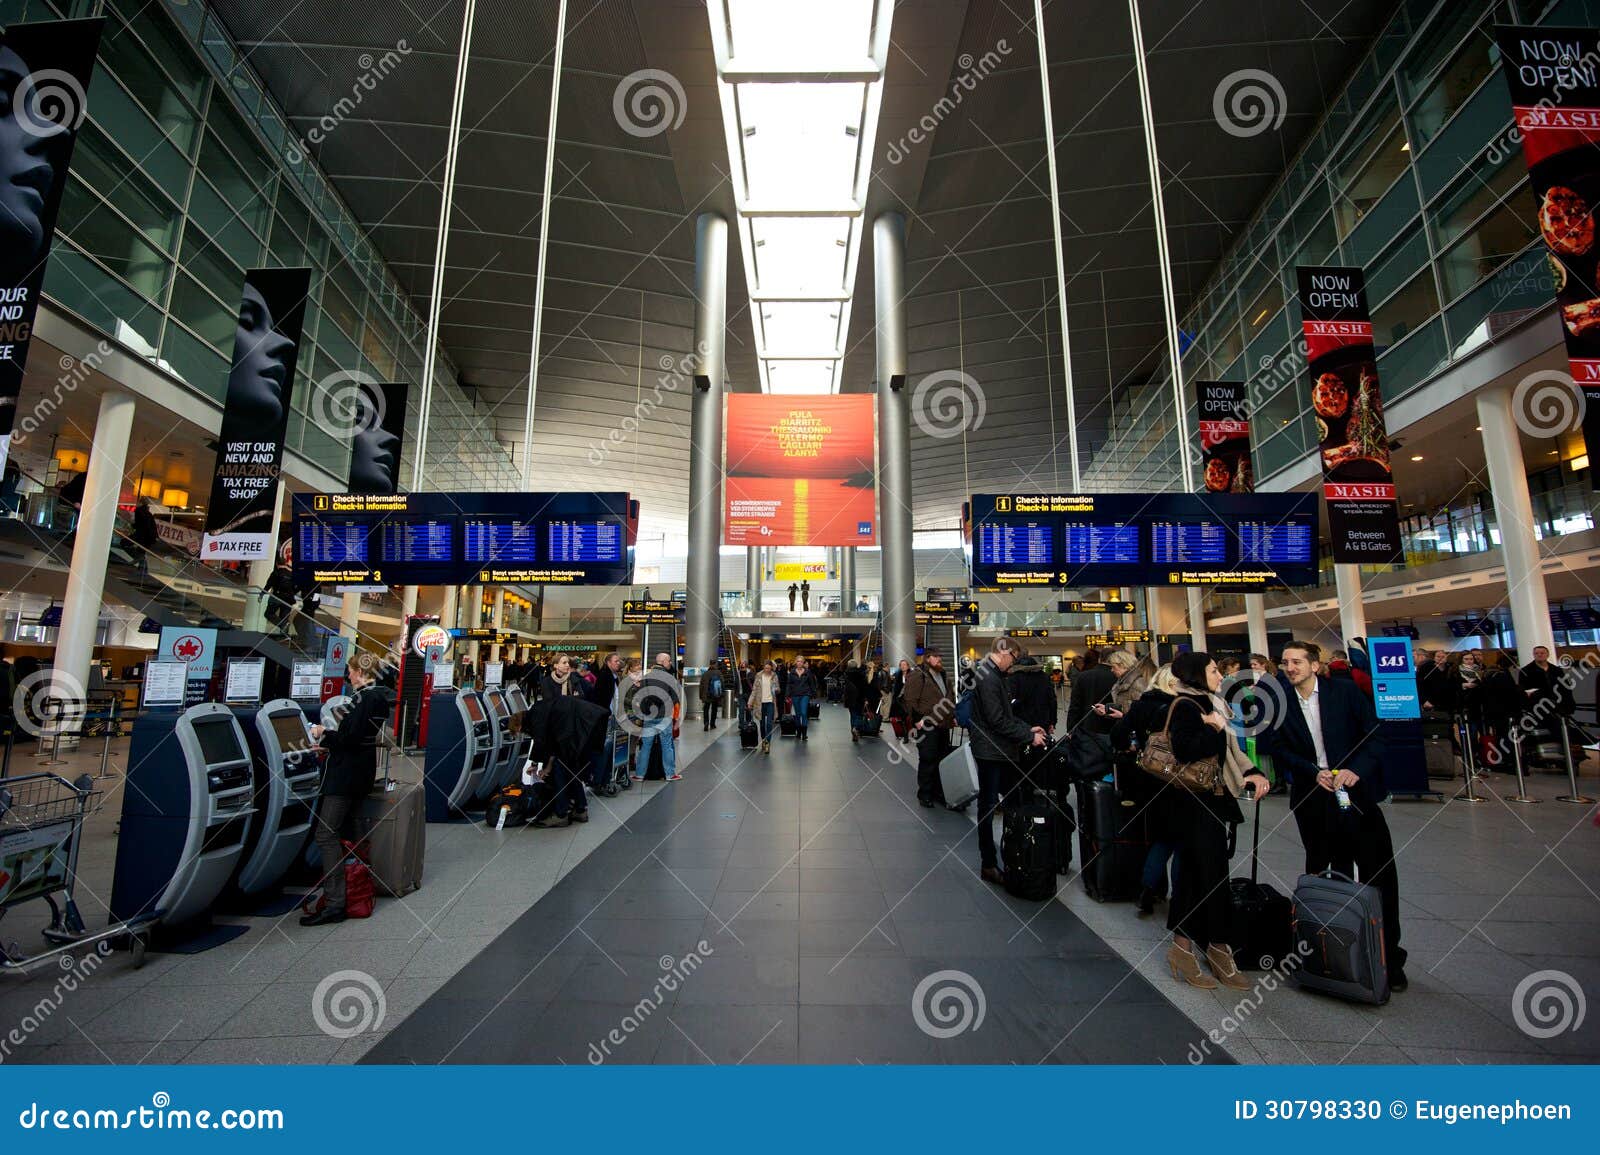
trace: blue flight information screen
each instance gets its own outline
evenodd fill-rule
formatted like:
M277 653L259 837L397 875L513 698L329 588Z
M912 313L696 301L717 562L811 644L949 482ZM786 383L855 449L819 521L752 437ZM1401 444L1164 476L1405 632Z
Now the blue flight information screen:
M1312 561L1313 547L1313 531L1309 524L1302 522L1290 522L1274 524L1257 521L1243 521L1238 527L1242 560L1248 563L1274 564L1306 563Z
M453 523L447 519L388 520L381 525L380 557L384 563L448 563L453 560Z
M1137 524L1069 522L1065 523L1066 560L1069 565L1136 564L1140 563L1139 530Z
M494 520L469 518L464 521L464 559L471 564L500 564L504 565L531 564L537 560L537 532L534 523L517 519Z
M980 557L985 564L1004 566L1052 565L1054 554L1051 525L1039 522L1011 523L988 522L980 526L978 548Z
M1151 524L1151 556L1153 564L1223 565L1227 559L1227 528L1219 522L1179 522L1159 521Z
M350 521L319 520L299 522L296 544L296 559L304 564L322 566L339 566L354 563L366 564L368 557L368 527L364 522Z
M596 563L613 563L621 560L624 546L622 527L619 523L607 522L557 520L548 525L549 561L552 565Z

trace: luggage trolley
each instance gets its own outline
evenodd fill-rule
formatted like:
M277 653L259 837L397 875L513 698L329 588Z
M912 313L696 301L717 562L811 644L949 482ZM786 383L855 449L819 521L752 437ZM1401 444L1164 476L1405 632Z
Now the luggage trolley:
M47 771L0 779L0 919L13 906L41 897L51 908L52 921L42 934L54 947L30 956L21 955L18 943L0 941L0 970L24 970L50 958L66 955L77 947L109 939L127 939L136 966L143 965L146 942L142 931L160 917L159 911L113 924L98 932L88 933L74 899L76 867L83 825L94 792L93 777L84 773L74 783Z

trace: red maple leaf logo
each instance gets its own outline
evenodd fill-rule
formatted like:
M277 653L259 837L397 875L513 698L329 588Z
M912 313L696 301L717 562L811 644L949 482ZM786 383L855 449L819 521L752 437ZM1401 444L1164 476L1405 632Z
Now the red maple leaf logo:
M191 636L185 636L177 641L173 647L174 656L184 660L191 660L200 656L203 651L203 647L199 640Z

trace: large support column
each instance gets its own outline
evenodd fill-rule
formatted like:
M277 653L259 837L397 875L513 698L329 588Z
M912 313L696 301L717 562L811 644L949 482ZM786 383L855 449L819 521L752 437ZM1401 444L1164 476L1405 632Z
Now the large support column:
M362 595L358 592L351 591L342 596L339 624L339 634L344 637L354 639L357 649L360 645L360 632L359 623Z
M250 562L247 572L248 589L245 599L242 629L249 631L265 631L267 623L266 612L268 598L263 590L277 563L276 551L272 550L266 557ZM283 501L286 487L280 479L276 488L274 510L271 524L275 533L282 516ZM298 628L292 632L298 634Z
M493 600L493 608L492 625L497 632L504 627L505 607L505 596L506 592L503 585L495 588ZM496 642L491 644L489 661L501 661L502 647Z
M1191 645L1196 652L1205 652L1208 647L1203 605L1204 599L1203 591L1197 587L1187 587L1186 592L1188 625L1191 636Z
M135 407L134 396L114 389L101 397L65 593L49 692L50 696L73 704L69 717L81 717L115 522Z
M1265 610L1264 594L1246 594L1244 597L1250 648L1252 653L1269 654L1268 628Z
M459 588L452 585L444 588L440 614L440 625L447 630L457 626Z
M745 583L746 607L748 614L759 613L763 572L763 561L760 547L747 547Z
M902 657L915 661L914 576L909 400L904 389L907 371L907 338L905 296L905 220L899 213L890 212L877 216L873 226L876 350L876 380L880 447L879 506L880 513L879 536L882 583L881 594L885 665L892 669Z
M720 598L720 550L722 507L723 384L725 361L728 242L728 222L716 213L703 213L697 219L695 278L695 368L691 401L688 538L689 552L686 575L685 638L684 665L705 668L716 659Z
M1348 648L1352 637L1367 637L1367 630L1359 566L1354 564L1336 564L1334 568L1336 588L1339 604L1341 643L1339 648Z
M857 598L856 583L856 547L840 547L839 559L840 601L840 613L846 615L854 613Z
M1519 430L1513 415L1511 386L1505 386L1477 393L1476 404L1504 560L1507 595L1521 665L1532 661L1532 649L1539 644L1554 649L1546 586L1541 566L1524 458L1521 450Z

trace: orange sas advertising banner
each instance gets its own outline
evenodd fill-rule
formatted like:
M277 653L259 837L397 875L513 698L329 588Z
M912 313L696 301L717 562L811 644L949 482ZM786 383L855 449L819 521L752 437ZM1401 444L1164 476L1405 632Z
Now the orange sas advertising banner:
M876 544L875 493L875 397L870 394L805 396L734 393L727 398L724 539L727 545L855 546Z

